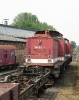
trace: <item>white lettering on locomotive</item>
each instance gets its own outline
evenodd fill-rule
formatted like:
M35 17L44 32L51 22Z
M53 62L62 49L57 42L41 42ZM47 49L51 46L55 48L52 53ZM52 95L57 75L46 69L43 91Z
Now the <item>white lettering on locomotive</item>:
M45 49L45 47L39 46L34 46L34 49Z

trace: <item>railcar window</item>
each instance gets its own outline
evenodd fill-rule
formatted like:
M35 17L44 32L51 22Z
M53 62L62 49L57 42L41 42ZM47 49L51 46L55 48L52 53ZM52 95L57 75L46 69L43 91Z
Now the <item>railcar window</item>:
M11 52L10 56L11 58L14 57L14 52Z
M7 58L7 54L4 54L4 58Z
M7 58L7 51L4 51L4 58Z

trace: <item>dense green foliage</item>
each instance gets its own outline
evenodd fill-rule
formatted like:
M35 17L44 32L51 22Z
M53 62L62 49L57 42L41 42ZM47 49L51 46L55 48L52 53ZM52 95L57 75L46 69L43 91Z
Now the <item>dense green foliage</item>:
M71 45L72 43L75 47L76 45L77 44L73 41L71 41Z
M79 53L79 45L78 47L74 41L71 41L71 45L72 43L74 47L74 52L77 53Z
M14 19L12 24L10 25L13 26L20 28L34 30L45 30L50 29L51 30L55 30L55 28L53 26L49 25L48 24L44 22L40 22L37 17L36 15L32 15L31 13L21 13L17 15Z

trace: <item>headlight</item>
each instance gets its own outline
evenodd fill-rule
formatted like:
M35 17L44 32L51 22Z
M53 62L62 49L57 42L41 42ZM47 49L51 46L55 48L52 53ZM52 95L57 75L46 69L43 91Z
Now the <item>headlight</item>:
M48 62L51 63L52 61L51 60L51 56L48 56Z
M29 62L31 62L31 58L29 54L28 57L27 62L31 63Z

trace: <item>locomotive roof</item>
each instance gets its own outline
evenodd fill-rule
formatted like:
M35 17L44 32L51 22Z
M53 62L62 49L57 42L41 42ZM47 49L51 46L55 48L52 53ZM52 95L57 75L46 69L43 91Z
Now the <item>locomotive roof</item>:
M49 30L50 35L53 36L64 36L62 34L57 31L51 31ZM46 32L44 31L38 31L34 34L44 34Z
M0 45L0 50L16 50L17 48L15 46L11 45Z
M70 41L66 38L63 39L68 41Z

